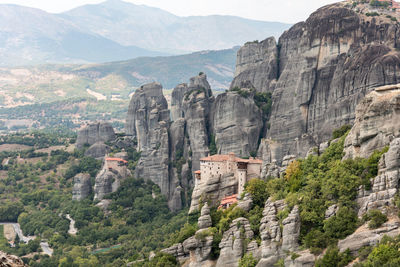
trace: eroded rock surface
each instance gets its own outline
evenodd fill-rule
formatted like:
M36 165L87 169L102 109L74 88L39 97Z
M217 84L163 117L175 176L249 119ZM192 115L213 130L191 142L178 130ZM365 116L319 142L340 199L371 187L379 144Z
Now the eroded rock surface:
M379 87L365 97L357 106L355 123L345 141L345 158L368 157L376 150L381 150L391 142L396 137L400 137L400 83L398 85Z
M398 25L383 17L368 17L344 6L347 3L338 3L320 8L305 21L295 25L281 36L278 42L278 72L274 66L262 68L273 64L276 53L272 39L267 42L246 44L238 54L237 67L237 77L231 86L240 86L243 80L247 80L258 90L272 90L273 105L269 121L270 126L265 138L269 140L265 145L263 154L269 162L276 160L279 166L283 157L291 154L297 156L304 157L310 149L329 139L334 129L346 124L353 124L356 106L367 93L380 86L398 83L400 79L400 56L396 49L398 42ZM260 78L264 77L261 81L270 86L259 86ZM276 75L276 81L270 81ZM253 75L245 75L248 68L248 73ZM260 76L256 73L264 73Z
M116 137L113 127L108 123L102 122L97 122L99 123L95 123L87 125L78 131L77 141L76 142L76 146L78 149L82 148L86 145L92 145L99 142L103 143L113 141L117 138Z
M186 130L189 137L191 152L192 150L192 170L198 170L200 166L199 160L209 154L209 143L210 127L209 118L212 102L215 101L207 81L206 75L202 74L202 75L191 78L188 91L185 95L183 102L183 110L186 123Z
M249 221L245 218L239 218L232 221L230 225L230 229L224 233L221 241L219 247L221 248L220 255L217 262L216 267L233 266L238 266L239 261L243 255L247 252L248 247L245 246L245 239L249 240L253 239L254 235L253 231L251 229ZM252 251L257 250L252 247L251 248Z
M167 102L162 92L162 86L158 83L150 83L142 86L136 90L131 100L128 111L126 126L126 131L128 135L137 140L137 151L141 151L141 157L137 165L135 176L138 177L151 180L160 187L162 194L166 195L168 199L173 192L170 192L170 187L168 166L169 160L169 142L168 131L170 120L170 115Z
M227 154L233 151L237 156L248 157L252 153L256 153L258 148L258 142L263 126L263 122L261 113L251 97L245 97L241 96L236 92L229 92L218 95L214 103L211 114L212 114L212 122L215 139L219 154Z
M25 265L23 261L19 257L12 255L10 255L4 252L0 251L0 267L26 267L29 265Z
M366 190L362 187L359 191L357 199L357 202L359 206L359 216L361 216L371 209L380 209L385 212L387 207L393 204L393 200L398 192L400 173L400 138L397 138L390 143L389 151L382 156L379 165L379 175L372 179L372 186L371 190Z
M256 90L264 92L272 90L271 83L275 81L278 76L278 47L274 37L271 37L261 42L248 42L238 50L237 57L235 77L231 85L231 89L235 87L241 88L246 87L249 80Z
M72 198L73 200L77 200L79 201L84 199L90 195L91 191L92 191L90 178L91 178L89 174L85 174L82 173L78 174L74 177L74 184L72 192Z

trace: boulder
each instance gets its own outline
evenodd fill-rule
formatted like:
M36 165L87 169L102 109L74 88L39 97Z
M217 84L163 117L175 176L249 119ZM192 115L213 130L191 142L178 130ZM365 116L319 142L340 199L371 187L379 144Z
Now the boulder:
M205 203L201 210L201 215L198 220L198 227L201 231L201 229L206 229L212 226L212 222L210 214L210 210L207 203Z

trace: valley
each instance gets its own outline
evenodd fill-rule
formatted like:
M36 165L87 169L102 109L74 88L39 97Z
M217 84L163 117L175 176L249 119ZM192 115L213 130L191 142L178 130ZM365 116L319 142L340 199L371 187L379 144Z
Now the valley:
M165 266L212 267L344 267L397 266L400 261L400 62L400 15L397 2L348 0L324 6L312 13L306 21L295 24L278 38L270 36L231 49L197 52L179 56L146 57L109 63L5 67L0 70L1 97L0 122L0 222L7 222L6 226L0 225L0 251L8 254L6 259L34 267L71 266L129 266L142 267ZM93 21L87 28L108 28L98 24L97 16L124 3L113 0L98 6L98 15L91 12L92 5L63 14L84 24L83 16ZM21 242L24 236L33 238L27 242ZM118 40L129 43L129 38Z

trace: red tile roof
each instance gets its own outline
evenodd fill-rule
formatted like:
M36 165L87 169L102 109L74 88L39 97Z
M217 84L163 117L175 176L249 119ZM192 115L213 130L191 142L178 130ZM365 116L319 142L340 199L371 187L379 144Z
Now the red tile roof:
M221 205L232 204L237 202L238 201L237 198L238 194L233 194L235 195L228 196L222 199L221 201Z
M127 163L129 162L125 160L120 158L106 158L106 161L116 161L126 163Z
M201 171L199 170L194 172L196 174L201 174Z

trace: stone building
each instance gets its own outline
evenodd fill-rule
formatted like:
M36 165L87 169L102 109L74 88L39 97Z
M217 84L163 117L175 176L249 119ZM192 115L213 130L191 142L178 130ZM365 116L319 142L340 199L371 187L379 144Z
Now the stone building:
M227 155L215 155L206 157L200 159L200 170L195 172L195 187L207 182L209 180L214 177L222 177L229 174L233 174L238 183L237 189L235 193L240 196L244 189L244 186L247 181L253 178L260 178L261 172L262 160L255 158L244 159L236 157L234 153L230 153Z

